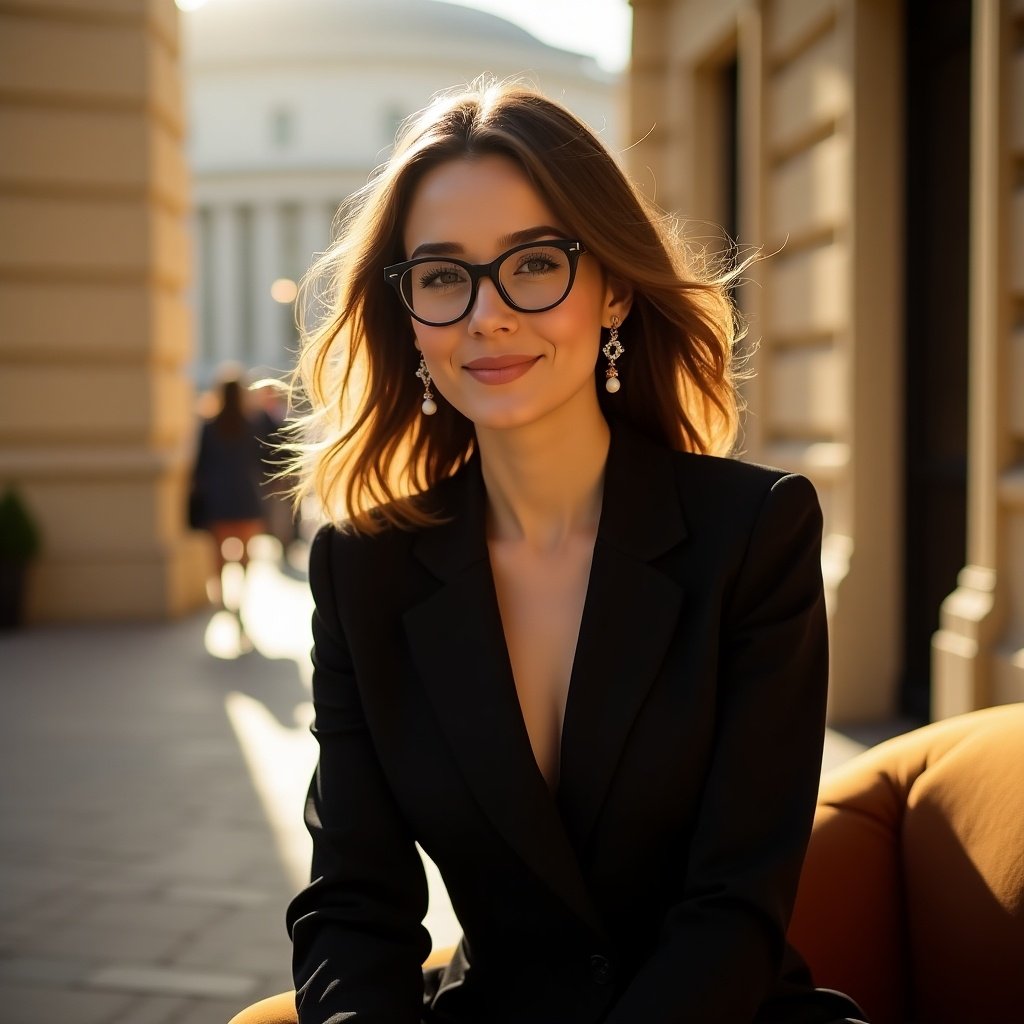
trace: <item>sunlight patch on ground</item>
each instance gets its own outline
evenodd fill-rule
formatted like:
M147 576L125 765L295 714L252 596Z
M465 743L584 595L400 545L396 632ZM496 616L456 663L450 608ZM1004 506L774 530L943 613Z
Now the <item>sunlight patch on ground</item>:
M311 843L302 819L305 796L316 762L316 743L308 730L313 708L310 704L299 705L296 710L297 724L293 727L282 726L263 703L247 695L231 692L225 698L226 710L238 740L255 788L272 829L277 850L290 880L296 889L308 883Z
M273 563L258 561L250 564L247 591L242 603L242 622L257 652L269 659L291 658L298 667L300 676L307 690L311 689L312 668L310 659L311 637L310 623L313 606L307 583L303 580L295 580L282 575Z
M214 613L207 626L204 639L206 649L211 656L227 660L237 658L254 650L264 657L274 660L285 658L293 660L298 668L300 678L307 690L311 688L311 666L309 654L311 644L310 625L313 603L306 580L285 575L279 568L281 547L272 537L258 537L250 545L250 564L245 573L238 563L229 563L224 568L221 581L224 607Z
M207 652L213 657L223 660L233 660L245 652L245 645L237 617L224 609L214 613L207 625L204 637L204 644Z
M309 731L313 704L304 701L295 707L295 725L282 724L266 705L250 695L234 692L225 696L226 711L268 821L281 862L296 891L307 883L312 845L301 816L316 760L318 746ZM251 546L252 559L243 584L239 566L225 568L224 595L229 607L239 607L252 650L269 659L293 659L308 690L311 686L310 640L311 599L306 581L285 575L278 567L279 549L269 537L266 545ZM431 860L421 850L431 899L425 921L435 948L454 945L462 935L440 874ZM227 610L214 613L206 631L206 649L213 657L236 658L246 653L237 617Z

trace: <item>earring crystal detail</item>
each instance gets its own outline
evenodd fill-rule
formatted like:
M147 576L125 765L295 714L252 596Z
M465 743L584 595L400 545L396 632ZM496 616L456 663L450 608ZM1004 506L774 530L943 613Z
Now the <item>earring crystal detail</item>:
M422 381L424 388L423 398L421 409L423 415L430 416L435 414L437 410L437 406L434 400L431 388L431 377L424 358L421 353L419 366L416 372L416 376Z
M601 350L608 361L608 366L605 373L606 378L605 387L608 392L614 394L620 390L621 384L615 364L624 352L624 347L618 339L620 321L619 317L612 315L609 338Z

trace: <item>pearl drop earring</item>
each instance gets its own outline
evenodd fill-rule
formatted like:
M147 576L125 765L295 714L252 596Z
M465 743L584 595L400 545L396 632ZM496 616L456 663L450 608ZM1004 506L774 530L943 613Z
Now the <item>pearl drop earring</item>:
M605 373L606 378L605 387L608 392L614 394L620 390L621 384L615 364L624 352L624 347L619 340L619 325L621 321L618 316L612 315L609 338L601 350L608 361L608 366Z
M421 407L422 415L431 416L437 412L437 406L433 398L433 394L431 390L431 377L424 358L421 353L419 365L415 375L422 381L424 388L423 401Z
M416 372L416 376L423 382L423 403L420 407L424 416L433 416L437 411L437 403L434 399L434 393L430 389L430 372L427 368L427 362L421 351L420 356L420 365Z

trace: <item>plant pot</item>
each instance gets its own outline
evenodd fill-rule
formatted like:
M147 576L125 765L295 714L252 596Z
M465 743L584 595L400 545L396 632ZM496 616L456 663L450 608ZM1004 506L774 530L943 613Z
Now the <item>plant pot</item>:
M22 624L28 565L27 561L0 560L0 629L12 629Z

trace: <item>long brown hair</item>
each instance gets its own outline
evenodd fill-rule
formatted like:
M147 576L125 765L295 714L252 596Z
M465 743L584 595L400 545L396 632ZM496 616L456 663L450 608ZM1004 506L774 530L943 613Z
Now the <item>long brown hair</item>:
M220 386L221 407L213 419L215 429L224 437L240 437L252 431L245 409L242 381L237 377L231 376L222 380Z
M738 325L727 288L741 267L716 276L679 236L673 220L654 208L626 178L611 155L585 125L568 110L531 88L483 81L465 91L443 95L410 121L391 158L350 202L340 239L314 266L302 284L299 310L319 304L319 316L302 318L303 349L292 385L304 414L296 419L298 494L315 493L332 519L347 514L356 528L372 532L385 521L407 528L431 521L414 497L457 469L474 450L474 425L443 400L429 420L421 415L422 388L415 375L419 357L409 316L384 280L383 267L405 259L401 234L413 193L425 171L455 158L499 154L517 162L572 237L580 239L609 276L634 288L633 308L619 331L627 353L619 364L625 386L612 397L601 385L604 370L595 366L595 384L606 419L628 421L649 437L679 450L723 454L731 450L737 432L738 406L732 360Z

